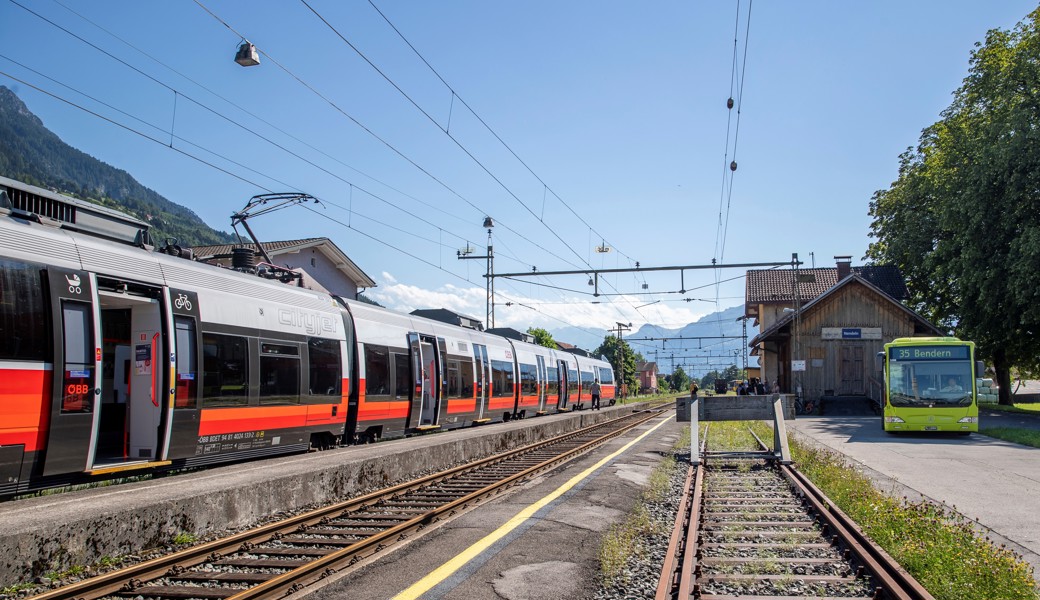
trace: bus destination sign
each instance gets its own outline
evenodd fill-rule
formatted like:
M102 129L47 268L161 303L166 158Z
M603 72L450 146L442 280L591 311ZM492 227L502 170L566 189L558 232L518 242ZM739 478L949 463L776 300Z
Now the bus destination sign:
M957 360L969 360L969 346L955 346L929 345L927 346L906 346L890 348L890 359L897 361L934 361Z

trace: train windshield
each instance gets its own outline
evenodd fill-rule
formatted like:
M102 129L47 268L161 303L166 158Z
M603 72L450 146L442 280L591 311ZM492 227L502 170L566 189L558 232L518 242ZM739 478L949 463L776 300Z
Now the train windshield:
M892 406L901 407L959 407L971 405L973 384L972 377L972 366L968 346L921 346L917 347L896 347L890 349L889 364L889 399Z

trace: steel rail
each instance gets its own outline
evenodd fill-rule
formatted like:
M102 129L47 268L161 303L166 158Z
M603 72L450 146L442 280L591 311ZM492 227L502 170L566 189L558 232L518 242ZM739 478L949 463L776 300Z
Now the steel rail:
M933 596L889 555L866 536L861 529L818 488L793 466L777 464L775 459L767 459L808 506L810 513L822 522L823 534L829 546L841 548L852 565L869 575L877 586L872 597L877 600L934 600ZM700 576L698 561L703 544L699 541L704 487L703 480L707 467L703 464L688 471L682 498L657 587L655 600L688 600L692 598L703 600L730 600L735 595L702 594L696 582ZM728 575L730 580L784 580L787 575ZM703 564L756 562L746 558L701 559ZM748 600L760 600L798 597L792 596L756 596L740 595ZM814 581L843 580L838 576L809 576ZM701 455L706 460L715 456L702 446ZM822 562L830 559L797 559L802 563ZM768 446L752 432L761 448L769 450ZM794 525L798 523L768 522L772 525ZM745 458L761 457L749 453Z
M375 505L383 501L535 452L589 435L598 430L618 425L627 420L631 422L596 439L582 444L505 479L509 482L516 482L574 457L654 417L659 411L645 411L610 420L463 465L272 523L84 580L34 596L29 600L88 600L139 588L143 582L177 574L188 568L276 539L309 526L317 525L328 519ZM468 507L473 503L504 490L500 482L465 496L344 549L357 548L359 557L354 562L382 550L391 538L397 541L406 538L410 529L423 529L429 525ZM323 569L316 576L307 578L309 583L332 574L325 556L320 560ZM279 586L282 595L299 583L291 581ZM275 577L281 581L289 581L285 576L305 567ZM369 540L379 537L374 544L366 544ZM234 597L258 597L239 594ZM374 546L366 555L362 552Z
M782 474L806 499L812 506L815 511L837 535L842 542L856 556L856 560L883 586L883 593L893 600L935 600L933 596L886 552L867 537L848 515L842 511L820 490L801 473L789 465L779 465Z

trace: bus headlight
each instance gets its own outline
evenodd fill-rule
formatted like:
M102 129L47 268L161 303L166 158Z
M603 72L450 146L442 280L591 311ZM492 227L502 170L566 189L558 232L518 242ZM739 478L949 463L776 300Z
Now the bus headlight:
M889 416L884 418L885 423L904 423L905 421L901 418L897 416Z
M957 421L960 423L978 423L980 418L976 417L964 417L960 419Z

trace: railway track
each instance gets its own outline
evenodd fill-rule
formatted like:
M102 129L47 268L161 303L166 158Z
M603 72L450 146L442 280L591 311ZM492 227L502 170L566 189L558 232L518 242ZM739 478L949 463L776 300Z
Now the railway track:
M419 534L437 523L469 509L511 487L578 456L658 415L660 411L633 413L525 447L227 537L40 594L32 600L119 598L146 598L150 600L199 600L280 598L306 588L327 577L336 574Z
M857 526L818 489L792 466L779 464L769 452L710 452L701 447L702 465L690 468L655 600L793 600L799 598L853 598L861 600L929 600L933 597L883 551L868 539Z

